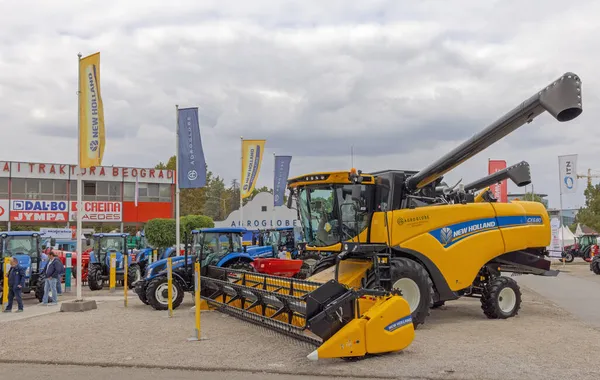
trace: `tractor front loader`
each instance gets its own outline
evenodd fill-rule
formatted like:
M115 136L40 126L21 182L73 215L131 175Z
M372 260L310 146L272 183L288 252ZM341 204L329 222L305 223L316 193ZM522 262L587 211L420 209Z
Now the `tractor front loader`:
M414 327L424 322L431 308L463 296L480 297L484 315L490 318L507 318L516 315L520 307L521 294L517 283L509 277L500 276L502 272L554 276L559 272L550 270L550 261L545 259L551 235L548 214L543 205L537 202L498 203L489 190L490 185L509 178L519 186L530 184L529 164L523 162L468 184L449 186L441 180L443 175L546 111L560 122L570 121L582 114L581 81L576 74L566 73L468 140L421 171L401 170L387 170L367 174L355 170L340 172L317 172L288 180L288 206L296 198L298 214L307 242L306 248L334 253L316 264L308 281L326 283L332 279L353 289L401 290L402 297L409 303Z

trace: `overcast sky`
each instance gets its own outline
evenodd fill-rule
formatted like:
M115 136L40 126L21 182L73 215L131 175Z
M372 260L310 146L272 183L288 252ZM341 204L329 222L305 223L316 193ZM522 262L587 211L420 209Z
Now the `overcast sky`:
M104 102L107 139L104 165L151 167L175 153L175 105L200 107L202 140L209 169L230 181L240 175L240 138L267 138L266 155L258 185L273 185L273 153L293 155L291 176L322 170L349 170L351 145L355 150L354 166L365 171L387 169L419 169L454 147L569 70L582 76L584 113L570 123L559 123L546 113L445 176L449 183L464 177L465 183L487 174L487 159L506 159L509 165L525 160L530 163L536 192L548 193L552 207L558 207L558 155L579 153L579 172L600 168L598 123L600 119L599 78L600 1L515 1L400 1L366 0L290 1L158 0L98 1L16 1L0 0L0 160L72 163L76 162L77 82L77 52L87 55L101 51L101 89ZM582 205L585 180L579 180L580 195L563 197L565 208ZM509 191L519 191L510 183Z

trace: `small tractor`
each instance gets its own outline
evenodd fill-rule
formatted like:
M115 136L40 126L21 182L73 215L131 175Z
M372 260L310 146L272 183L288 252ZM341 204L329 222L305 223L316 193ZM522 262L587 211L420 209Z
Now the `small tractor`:
M40 232L11 231L13 232L0 232L0 263L2 267L0 270L0 298L4 290L2 286L4 279L4 258L9 257L16 257L21 267L25 268L26 275L25 286L22 291L25 295L33 292L40 303L44 293L44 277L43 273L46 262L42 258L41 241Z
M592 251L598 248L598 234L586 234L577 238L575 243L569 246L565 246L562 256L565 260L566 264L567 263L573 262L576 257L582 258L585 262L592 262Z
M173 309L177 308L183 300L184 292L190 292L194 290L194 280L193 263L200 260L203 267L209 265L253 272L260 271L271 273L280 272L286 276L298 273L302 264L301 260L280 260L272 258L260 258L272 248L268 246L242 246L242 237L246 230L245 228L203 228L205 229L192 231L191 244L186 244L185 255L172 258L173 280ZM166 258L149 265L144 279L137 282L135 290L142 302L149 305L158 310L166 310L168 306L167 295L167 262ZM273 261L285 262L274 266ZM191 247L191 255L187 253Z
M87 280L89 288L93 291L102 289L105 280L109 280L111 254L115 252L116 262L116 282L122 282L124 279L124 264L123 255L127 253L127 233L97 233L93 235L93 247L89 254L89 263ZM129 263L127 270L128 272L128 287L132 288L142 277L139 265L135 263Z
M531 182L528 163L522 162L468 184L447 185L442 179L443 175L543 113L547 112L559 122L568 122L583 113L580 76L568 72L542 89L462 144L421 170L385 170L367 174L359 171L317 172L289 179L288 208L295 198L307 250L329 253L328 265L305 280L274 277L259 273L217 267L211 262L203 262L200 297L211 307L235 317L275 330L317 346L307 357L311 360L334 358L356 359L368 355L402 350L413 341L416 327L423 323L434 305L465 296L480 297L482 310L488 318L503 319L516 315L521 305L521 292L516 282L502 272L554 276L560 272L551 269L546 247L550 245L551 231L548 213L542 203L521 201L502 203L495 200L489 186L509 178L520 187ZM237 280L231 281L231 273L237 273Z

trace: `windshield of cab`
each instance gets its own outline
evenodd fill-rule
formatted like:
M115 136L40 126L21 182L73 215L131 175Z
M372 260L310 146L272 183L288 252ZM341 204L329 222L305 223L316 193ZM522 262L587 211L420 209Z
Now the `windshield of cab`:
M202 248L203 256L213 254L223 256L232 252L242 252L242 242L241 235L226 233L205 233L200 235L196 235L194 247L195 251L199 253Z
M111 251L123 252L123 237L105 237L101 238L99 242L100 248L100 253L104 254Z
M353 185L320 185L301 188L299 192L298 205L300 219L308 245L320 247L330 246L345 240L351 240L368 226L367 199L368 186L361 185L361 193L362 205L352 199L352 191Z
M9 257L14 255L21 254L27 255L33 258L36 258L38 254L38 246L37 248L38 241L36 237L28 236L8 236L1 242L2 246L1 252L3 257Z

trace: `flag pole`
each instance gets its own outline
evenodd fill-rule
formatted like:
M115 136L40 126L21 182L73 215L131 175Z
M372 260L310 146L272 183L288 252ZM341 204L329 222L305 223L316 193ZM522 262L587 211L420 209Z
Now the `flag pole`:
M275 188L276 168L276 155L277 154L273 153L274 163L274 172L273 170L274 176L274 177L273 198L273 205L271 217L271 224L272 228L276 228L276 224L274 220L275 210Z
M240 200L240 219L241 227L245 227L245 224L243 218L243 200L242 196L243 186L244 171L243 164L243 136L241 136L241 157L240 155L241 160L240 167L241 167L240 188L240 197L239 202Z
M559 169L559 217L560 221L561 243L561 256L563 264L563 266L565 262L565 258L563 257L564 247L564 238L563 221L562 208L563 210L562 193L562 185L560 171L561 171L560 160L560 156L558 157Z
M179 182L178 178L180 174L179 171L179 164L178 166L179 154L179 118L178 105L176 105L176 166L176 174L175 178L176 184L176 195L175 199L176 207L175 217L176 221L176 255L179 255L180 251L180 199L179 201L180 193Z
M77 252L78 254L76 274L76 301L82 301L82 255L83 251L82 236L82 204L81 200L82 196L81 160L81 90L81 60L82 54L78 52L78 87L77 91L78 105L77 104L78 112L78 122L77 120L78 129L77 133L78 137L77 178L77 202L76 225Z

